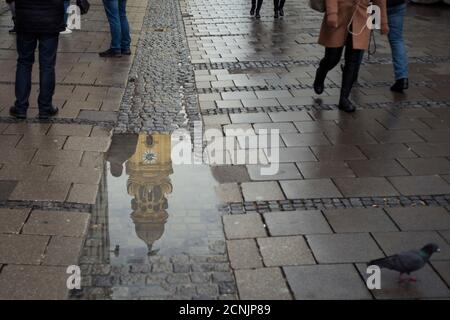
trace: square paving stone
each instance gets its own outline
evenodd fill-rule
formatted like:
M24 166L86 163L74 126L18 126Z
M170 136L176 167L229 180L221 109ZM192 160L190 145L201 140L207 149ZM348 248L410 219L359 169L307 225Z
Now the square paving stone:
M335 161L323 161L319 162L302 162L296 163L305 179L329 178L340 177L355 177L355 175L345 162Z
M450 161L444 158L419 158L417 159L400 159L399 162L413 175L425 175L446 174L450 174Z
M67 202L74 203L85 204L89 204L93 205L96 203L97 199L99 185L89 184L74 184L67 199Z
M450 230L450 213L442 207L401 207L397 208L386 208L386 210L391 217L400 228L402 230L440 230Z
M242 165L237 165L235 166L212 166L211 169L213 176L217 182L222 183L245 182L251 181L248 174L246 166Z
M14 190L11 194L8 200L39 201L56 201L63 202L66 198L70 187L70 183L50 182L25 181L27 182L19 182Z
M48 178L53 167L47 166L43 166L26 163L18 163L16 164L7 164L1 168L0 173L0 180L6 180L29 181L46 181Z
M19 233L29 214L30 209L16 209L0 208L0 233L15 233L15 234Z
M312 235L307 235L307 240L311 248L314 255L319 263L342 263L365 262L384 256L368 233L347 233L345 234L334 234Z
M403 144L372 144L368 145L359 145L359 147L366 156L371 159L384 159L417 158L417 155L415 154Z
M314 155L308 147L288 147L286 148L280 148L276 149L274 148L268 149L264 149L265 154L270 158L270 162L273 163L279 162L282 163L287 163L291 162L293 163L299 161L317 161ZM277 153L278 155L278 160L277 157Z
M226 184L221 184L215 187L216 194L220 201L227 203L232 202L243 202L242 197L240 189L237 183L224 183Z
M213 115L205 116L203 118L204 123L206 127L211 127L224 124L228 124L230 123L230 119L228 115L226 114L223 115L221 114L217 115Z
M53 235L72 237L84 237L86 234L90 217L90 213L77 212L51 211L33 210L23 229L23 234Z
M5 134L17 134L38 135L45 135L48 131L50 127L50 124L34 123L14 123L9 125L7 129L2 133Z
M326 137L321 133L288 133L284 134L280 134L287 147L296 147L315 146L330 145L330 143Z
M82 151L62 150L38 150L32 161L33 164L44 165L77 165L80 163L83 152Z
M28 163L30 162L36 152L36 149L22 149L6 148L2 148L2 152L0 154L0 163L7 164ZM48 151L46 150L41 150L44 151Z
M108 151L111 141L110 137L85 137L69 136L64 147L65 150L72 150L93 151L104 152Z
M0 201L4 201L8 200L13 191L16 187L18 182L16 181L0 181Z
M450 288L450 261L433 261L432 264L434 268L445 282L446 282L447 286L449 286Z
M28 300L56 300L67 299L68 295L68 291L66 283L68 276L66 272L67 266L63 267L35 266L11 265L6 265L0 274L0 299L17 300L27 299Z
M366 160L348 161L348 164L358 177L376 177L397 176L410 175L398 162L394 160L384 159L378 160Z
M238 114L230 114L230 118L232 123L256 123L260 122L264 123L267 122L271 122L270 118L269 117L266 113L242 113Z
M308 264L315 264L315 261L308 246L302 236L290 236L288 237L281 237L259 238L257 240L258 244L265 266L271 267L276 266L303 265Z
M419 280L416 282L410 282L398 283L398 279L399 273L392 270L385 269L381 269L381 289L377 289L371 290L376 299L417 299L440 298L446 298L450 297L450 291L431 267L427 264L424 268L412 274L414 276ZM359 264L357 266L361 274L366 280L369 275L366 272L367 265Z
M20 141L16 147L18 149L61 149L65 142L67 137L65 136L44 136L36 135L38 136L25 135Z
M290 163L282 163L278 165L278 172L274 174L268 175L263 175L261 169L268 166L254 165L247 165L247 169L250 177L252 181L276 180L301 179L302 179L302 176L295 165L296 164Z
M260 201L281 200L285 200L284 196L277 182L273 181L268 182L244 182L241 186L245 201Z
M0 263L7 264L40 264L50 237L46 236L24 235L4 234L0 234Z
M399 194L389 182L389 181L384 178L378 177L367 177L363 178L335 178L333 179L339 189L345 197L370 197L395 196Z
M289 284L294 294L296 300L326 300L330 299L334 300L339 299L347 300L368 299L372 298L365 284L361 279L357 271L353 265L347 264L340 264L336 265L324 265L285 267L283 269L286 275Z
M388 178L392 184L401 194L406 195L431 195L446 194L450 194L450 185L444 180L438 176L414 176L410 177L392 177Z
M269 115L273 122L278 122L297 121L307 121L312 119L306 111L290 111L288 112L273 112L269 113Z
M364 155L356 146L346 145L339 145L337 146L315 146L311 147L312 151L320 161L331 161L358 160L367 159Z
M280 181L281 186L288 199L297 199L320 198L331 198L342 197L342 195L330 179L313 179L309 180L300 180L284 181Z
M53 170L50 176L49 181L62 182L68 182L86 184L99 184L100 182L102 172L99 168L91 167L69 166L56 166Z
M286 122L279 122L277 123L255 123L253 126L255 131L258 133L263 130L267 130L268 135L273 130L278 130L280 134L283 133L296 133L298 132L294 125L292 123Z
M408 146L416 153L420 156L423 157L446 157L450 156L450 143L408 143Z
M43 265L64 266L66 267L70 265L77 265L83 245L83 238L67 237L63 237L57 236L51 238L44 257Z
M87 137L89 136L92 129L92 126L88 125L72 124L52 124L52 125L47 135L50 136L82 136Z
M228 240L227 243L228 254L230 261L231 267L234 269L245 269L258 268L263 266L261 257L260 257L256 243L254 239L246 239L242 240Z
M261 216L257 213L248 213L241 215L224 215L223 220L226 238L229 239L235 239L250 238L263 237L267 235Z
M408 231L406 232L393 232L373 233L373 236L387 255L391 255L410 250L418 250L429 243L434 243L438 245L441 251L438 253L434 253L431 259L432 261L441 260L450 260L450 246L437 232L431 231Z
M397 228L382 209L374 208L347 208L345 209L331 209L323 210L328 222L329 222L335 232L339 233L356 232L392 231L397 231Z
M279 268L261 268L263 269L245 270L236 270L235 273L236 281L239 293L240 300L288 300L292 299L285 280Z
M320 211L316 210L299 210L295 211L271 212L263 213L270 235L274 236L289 235L319 234L324 233L333 233Z

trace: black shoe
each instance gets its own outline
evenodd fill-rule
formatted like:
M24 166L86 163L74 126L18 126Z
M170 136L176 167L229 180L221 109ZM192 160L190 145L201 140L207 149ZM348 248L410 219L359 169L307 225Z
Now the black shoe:
M122 49L121 52L122 55L129 55L127 56L131 55L131 50L129 49Z
M27 117L27 112L22 110L21 110L15 106L14 106L10 108L10 115L18 119L26 119Z
M40 109L38 118L42 120L48 119L58 114L59 110L57 107L51 107L51 108L43 110L41 110Z
M284 15L284 10L282 9L279 10L279 14L282 18Z
M396 80L396 82L391 86L390 90L395 92L402 93L404 92L402 91L408 89L409 85L408 80L408 78L403 78L401 79Z
M346 97L341 96L341 99L340 97L338 108L343 111L350 113L355 111L356 109L352 102Z
M275 10L274 14L274 18L277 19L279 18L279 14L278 10Z
M250 11L250 15L253 16L255 15L255 9L253 6Z
M99 53L99 56L105 58L113 57L114 58L118 58L122 57L122 53L118 51L112 49L108 49L108 50Z
M323 93L324 89L324 82L326 78L327 74L327 72L324 72L322 67L319 65L318 70L317 68L315 79L313 85L313 86L315 93L319 95Z
M256 13L255 17L256 19L260 19L261 17L259 13Z

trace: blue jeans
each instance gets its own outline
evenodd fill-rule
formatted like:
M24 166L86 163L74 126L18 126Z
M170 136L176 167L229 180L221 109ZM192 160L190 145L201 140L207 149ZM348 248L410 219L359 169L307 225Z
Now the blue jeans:
M67 11L70 5L70 0L64 0L64 12L65 10L64 20L66 24L67 27L68 15Z
M58 44L59 40L59 33L53 34L27 33L17 33L17 48L18 56L16 74L15 90L16 98L15 106L22 111L26 112L29 106L29 100L31 89L32 68L35 60L35 50L39 42L39 58L40 80L40 85L38 101L39 110L44 112L52 107L52 100L55 88L55 68Z
M110 48L118 52L130 48L131 40L129 25L126 13L126 0L103 0L103 2L110 27L111 33L111 44Z
M408 77L408 59L403 37L403 25L404 17L406 13L406 4L402 4L397 6L392 7L388 7L387 11L388 15L389 32L388 37L391 48L394 68L395 78L396 80Z

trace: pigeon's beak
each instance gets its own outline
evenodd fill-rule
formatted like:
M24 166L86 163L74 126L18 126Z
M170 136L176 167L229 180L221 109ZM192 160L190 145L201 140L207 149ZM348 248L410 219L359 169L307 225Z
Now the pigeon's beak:
M439 248L438 247L436 251L438 252L441 252L441 249Z

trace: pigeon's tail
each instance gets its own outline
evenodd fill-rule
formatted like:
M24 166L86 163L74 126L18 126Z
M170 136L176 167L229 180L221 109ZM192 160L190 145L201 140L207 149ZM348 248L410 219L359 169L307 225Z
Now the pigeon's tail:
M392 263L390 257L386 258L382 258L370 261L366 264L369 266L373 265L377 266L381 268L390 268Z

